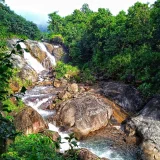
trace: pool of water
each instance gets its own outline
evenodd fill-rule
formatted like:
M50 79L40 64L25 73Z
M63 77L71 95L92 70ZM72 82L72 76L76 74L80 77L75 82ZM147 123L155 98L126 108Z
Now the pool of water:
M86 139L82 141L79 142L79 146L83 148L87 148L88 149L93 153L102 158L103 157L107 158L111 160L141 160L141 153L142 155L140 148L136 146L131 146L127 145L123 146L115 144L115 142L106 138L102 138L101 137L97 138L92 138Z

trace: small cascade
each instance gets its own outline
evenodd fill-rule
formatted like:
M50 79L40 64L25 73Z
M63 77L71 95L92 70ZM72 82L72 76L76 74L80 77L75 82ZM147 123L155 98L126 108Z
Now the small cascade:
M41 49L45 52L46 52L47 55L52 65L55 66L56 64L56 62L54 56L51 55L47 50L45 46L42 42L39 42L38 44Z
M24 53L24 58L29 65L38 73L42 72L42 71L46 69L33 57L32 56L29 52L27 52L24 50L23 49ZM18 43L20 44L21 48L26 49L26 45L22 42Z
M48 110L40 109L52 103L52 99L56 93L55 88L54 88L51 86L35 86L33 89L26 91L24 95L19 95L19 97L21 97L23 102L27 105L33 108L34 109L45 119L49 116L53 116L55 115L55 111L53 110ZM63 142L60 147L61 147L60 151L63 152L69 149L70 147L67 140L66 141L65 137L68 137L68 133L63 132L59 132L59 128L57 127L53 124L49 123L48 126L49 126L49 130L58 132L61 137L62 142Z

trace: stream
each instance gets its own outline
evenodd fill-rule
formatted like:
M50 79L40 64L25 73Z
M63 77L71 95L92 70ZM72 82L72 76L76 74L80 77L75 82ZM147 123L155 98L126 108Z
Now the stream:
M77 142L80 149L81 148L86 148L98 156L107 158L110 160L141 160L141 158L139 158L141 154L141 153L140 149L136 146L130 145L117 145L116 140L102 137L93 136L81 141ZM46 107L52 104L54 98L59 91L58 89L48 85L49 86L37 86L39 85L27 90L24 94L20 94L19 97L21 97L23 102L28 106L29 106L36 110L43 118L46 122L48 117L52 117L56 114L56 110L47 110L47 108ZM39 76L39 82L43 82L45 79L49 78L48 72L47 70L49 69L43 67L41 63L36 60L31 54L32 53L26 52L24 49L24 58L29 65L36 71ZM55 126L54 122L52 123L48 123L49 129L50 130L58 132L61 137L63 144L62 142L60 151L63 152L68 149L69 149L69 144L68 146L67 140L64 139L64 137L68 137L68 133L64 132L60 132L58 127ZM51 63L55 67L56 63L54 56L49 53L44 45L44 44L39 42L38 44L39 48L45 52ZM20 43L21 47L25 49L26 45L22 42Z
M89 138L78 142L79 149L80 148L85 148L89 149L92 152L100 157L104 157L109 159L112 160L140 160L139 155L141 154L139 148L134 146L117 146L114 141L106 138L98 137L91 137ZM35 86L35 87L29 90L27 90L23 96L21 96L22 99L25 104L32 107L34 109L45 119L48 117L52 116L52 117L57 113L53 110L49 110L43 109L45 107L51 104L53 99L57 92L56 88L52 86ZM64 138L64 137L68 137L68 133L62 132L60 132L58 127L57 127L53 124L49 123L49 130L56 131L58 132L62 139L62 142L66 142L61 144L61 149L60 151L64 152L65 150L69 149L69 146Z

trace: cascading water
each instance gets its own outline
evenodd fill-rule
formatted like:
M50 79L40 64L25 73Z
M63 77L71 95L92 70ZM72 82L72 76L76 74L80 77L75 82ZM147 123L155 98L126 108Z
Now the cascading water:
M45 52L46 52L47 55L52 65L55 66L56 64L56 62L54 56L51 55L47 50L45 46L42 42L39 42L38 44L41 49Z
M26 49L26 45L22 42L19 43L24 52L24 58L29 65L38 73L42 72L42 71L46 69L33 57L30 53L25 51L24 49Z
M105 157L111 160L126 160L124 159L131 160L139 160L137 155L139 154L140 150L137 148L132 147L130 148L124 148L124 146L120 146L114 145L115 142L106 138L98 137L98 138L93 137L82 141L78 142L78 146L81 148L86 148L88 149L100 157ZM25 92L25 94L21 95L20 96L25 104L32 107L34 109L46 120L48 116L53 118L56 113L54 110L47 110L47 106L51 105L54 97L59 91L52 86L35 86L35 87ZM24 57L29 65L38 73L41 80L42 81L46 78L48 74L40 63L29 53L24 50ZM48 124L50 130L59 132L59 134L61 137L63 143L61 145L61 150L59 151L64 151L69 149L69 146L65 137L68 137L68 133L60 132L58 127L51 123ZM45 44L38 42L40 43L38 43L42 50L45 51L50 60L53 65L55 65L55 58L47 51L45 46L43 45ZM26 47L25 44L21 42L20 44L23 49L27 48Z
M138 160L138 156L137 153L141 151L137 148L131 147L126 148L123 146L118 146L114 145L115 142L105 138L105 139L101 137L96 138L92 137L82 141L78 142L78 146L81 148L86 148L88 149L100 157L105 157L111 160ZM57 93L58 91L52 86L35 86L35 87L29 90L21 97L25 104L34 108L45 120L48 116L53 118L56 112L53 110L47 110L43 108L45 107L52 103L53 98ZM59 132L59 134L61 137L63 143L62 143L60 147L62 152L69 149L69 146L65 137L68 137L68 133L60 132L58 127L51 123L49 123L49 129L53 131Z

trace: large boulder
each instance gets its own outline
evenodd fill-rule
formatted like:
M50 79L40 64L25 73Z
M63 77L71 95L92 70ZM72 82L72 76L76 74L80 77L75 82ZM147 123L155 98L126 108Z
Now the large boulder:
M44 131L46 129L48 129L48 126L43 119L39 113L30 107L26 107L26 108L22 110L22 111L17 114L14 120L14 123L17 130L22 132L27 135L28 134L36 133Z
M57 125L65 127L71 128L71 130L75 132L77 137L80 138L89 134L89 133L99 129L107 125L109 120L110 119L112 114L112 110L111 106L105 103L104 102L103 100L91 94L82 94L84 95L79 95L77 98L71 99L60 104L60 105L57 112L56 119Z
M127 122L126 123L124 129L127 133L133 135L135 132L135 134L139 134L142 138L143 139L142 144L142 148L146 156L146 159L149 160L159 160L160 158L160 95L159 95L157 96L156 96L148 102L144 108L140 111L138 115L132 118Z
M121 83L111 82L107 82L105 83L104 83L102 88L102 92L106 97L110 99L116 103L126 111L130 113L136 113L140 110L142 109L143 103L142 99L138 91L133 87L129 85Z

